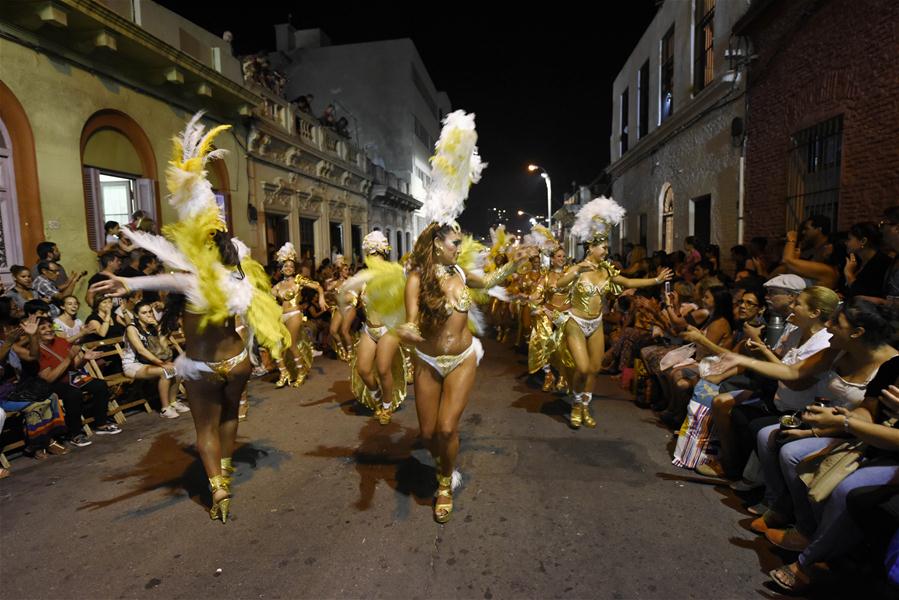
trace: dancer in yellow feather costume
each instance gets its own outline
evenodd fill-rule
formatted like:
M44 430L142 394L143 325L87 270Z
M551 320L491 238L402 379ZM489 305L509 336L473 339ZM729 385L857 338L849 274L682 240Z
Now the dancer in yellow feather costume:
M292 344L277 363L280 375L274 387L281 388L288 384L295 388L301 386L312 367L313 349L311 341L304 328L307 319L300 307L303 290L308 288L316 291L319 305L323 311L327 310L323 288L319 283L297 272L297 255L292 243L287 242L276 254L284 278L272 288L272 294L281 304L283 312L281 317L291 335Z
M153 253L174 273L125 279L112 277L91 287L95 294L122 295L136 289L165 291L184 295L187 304L183 319L186 352L175 362L176 374L184 379L197 434L197 448L209 481L212 494L211 518L227 522L231 501L230 478L234 470L231 459L237 435L239 403L251 371L249 347L253 336L277 358L290 341L290 335L281 320L281 309L269 292L270 283L261 265L250 257L246 246L228 234L205 170L206 161L222 156L222 150L211 151L214 137L229 127L219 126L206 133L197 114L189 122L181 136L174 139L174 154L165 173L171 202L180 220L163 228L164 237L123 230L134 244ZM252 335L246 344L237 331L234 321L239 317Z
M405 321L403 295L405 276L401 265L387 261L391 248L383 233L375 231L365 236L362 242L363 251L366 255L366 268L346 281L337 293L342 305L343 339L349 338L349 329L360 309L364 312L365 320L354 351L350 356L351 386L358 401L373 411L382 426L389 424L393 413L399 408L406 396L407 384L406 361L395 328Z

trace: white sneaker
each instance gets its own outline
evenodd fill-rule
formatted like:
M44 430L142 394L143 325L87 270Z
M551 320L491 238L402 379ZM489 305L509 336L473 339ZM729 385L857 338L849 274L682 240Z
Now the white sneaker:
M179 413L183 413L190 412L190 408L179 400L178 400L173 403L169 405L172 407Z
M318 357L323 355L323 352L319 350L315 349L313 349L312 354L313 357Z
M160 414L162 418L174 419L179 417L179 413L172 404L162 410Z

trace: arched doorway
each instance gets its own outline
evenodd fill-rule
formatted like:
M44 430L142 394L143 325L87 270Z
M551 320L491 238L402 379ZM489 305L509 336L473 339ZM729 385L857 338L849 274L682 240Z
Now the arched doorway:
M13 151L11 138L2 120L0 120L0 281L6 286L12 283L10 268L14 265L22 265L24 261L23 251L21 243L21 230L19 224L18 204L16 198Z
M9 266L16 263L29 265L36 262L36 245L44 240L43 225L34 139L30 123L24 109L10 89L0 80L0 136L3 148L0 152L0 177L4 178L0 184L2 201L2 221L4 263L0 268L0 276L6 281Z
M159 229L161 216L158 189L156 160L149 139L141 128L130 116L115 110L103 110L94 114L87 122L82 132L80 145L84 188L88 243L93 250L101 249L105 242L103 226L106 221L118 221L121 225L129 222L131 214L138 210L143 210Z
M670 253L674 252L675 233L674 228L674 196L672 186L666 183L663 187L659 198L660 232L659 247L666 252Z

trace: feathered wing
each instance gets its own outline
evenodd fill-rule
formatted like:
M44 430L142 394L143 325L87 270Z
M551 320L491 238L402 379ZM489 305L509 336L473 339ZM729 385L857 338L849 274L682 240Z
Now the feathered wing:
M373 319L393 329L405 322L405 293L406 277L401 264L384 260L376 256L370 256L365 260L369 276L365 288L366 309L371 315Z
M121 232L135 245L153 254L170 269L187 272L195 272L194 266L174 244L164 237L140 231L132 231L126 228L122 228Z
M451 113L445 117L440 136L435 146L435 153L430 160L431 164L431 180L421 211L426 220L444 225L453 224L462 212L472 183L478 182L486 165L481 161L477 147L477 135L474 115L460 110Z
M457 264L462 267L465 271L473 271L477 269L483 269L486 258L487 247L482 244L469 235L463 237L457 261Z

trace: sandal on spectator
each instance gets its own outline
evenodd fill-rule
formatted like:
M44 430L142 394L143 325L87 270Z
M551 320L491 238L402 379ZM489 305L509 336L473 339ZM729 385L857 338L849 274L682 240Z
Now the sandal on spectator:
M783 589L790 592L801 592L811 587L812 581L809 575L802 571L798 563L793 563L771 571L770 570L769 575L776 584Z
M760 502L760 503L756 504L746 507L746 509L749 513L758 516L764 515L763 514L770 509L766 504Z
M47 449L48 453L54 455L63 455L68 454L69 450L63 444L55 440L50 443Z
M810 540L794 528L783 529L769 528L765 533L766 538L773 544L786 550L797 552L803 551L809 544Z
M11 470L6 468L0 468L0 479L6 478L10 476L11 474Z

